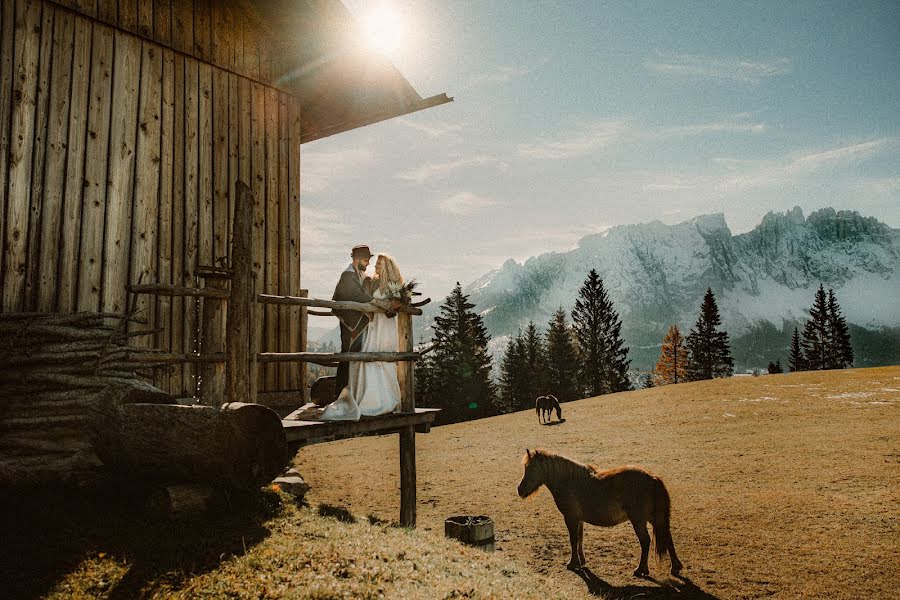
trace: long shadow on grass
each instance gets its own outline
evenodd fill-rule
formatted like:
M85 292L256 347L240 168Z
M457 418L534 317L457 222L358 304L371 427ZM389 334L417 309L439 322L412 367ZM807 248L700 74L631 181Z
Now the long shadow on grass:
M0 490L0 581L4 582L2 595L11 598L37 598L48 594L62 578L77 571L84 561L103 557L129 567L127 573L115 583L96 566L88 572L98 573L94 582L86 572L79 573L79 584L90 592L112 598L135 598L150 582L161 580L176 590L183 579L214 569L224 560L235 555L241 555L269 535L262 523L277 513L280 507L279 497L273 493L235 500L219 514L201 521L178 522L162 518L151 519L135 506L140 505L133 494L105 486L85 491L62 489Z
M719 600L714 596L707 593L685 578L681 577L676 580L668 580L664 582L653 581L660 584L658 586L636 585L614 586L601 579L585 567L575 571L585 582L590 593L601 597L607 600L623 600L637 598L652 600Z

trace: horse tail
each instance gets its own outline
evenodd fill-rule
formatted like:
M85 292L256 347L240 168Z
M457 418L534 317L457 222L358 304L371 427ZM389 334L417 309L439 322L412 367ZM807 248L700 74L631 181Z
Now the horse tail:
M665 556L666 552L674 545L671 534L670 527L671 505L670 497L666 488L662 480L658 477L654 477L653 501L654 507L654 511L652 523L655 547L657 555L661 559Z

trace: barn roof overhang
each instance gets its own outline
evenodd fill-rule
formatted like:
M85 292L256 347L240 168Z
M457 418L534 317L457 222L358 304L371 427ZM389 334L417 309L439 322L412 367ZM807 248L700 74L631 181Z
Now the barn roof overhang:
M445 94L423 98L387 58L365 47L359 25L342 3L336 0L253 0L261 17L271 30L284 54L284 63L279 69L278 87L298 98L301 106L301 144L443 104L454 100Z

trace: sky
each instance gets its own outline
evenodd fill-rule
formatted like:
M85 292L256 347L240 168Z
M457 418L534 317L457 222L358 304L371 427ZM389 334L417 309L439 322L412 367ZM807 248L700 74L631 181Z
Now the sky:
M373 29L372 39L423 97L446 92L455 102L303 145L301 152L301 281L312 297L329 298L354 244L368 243L373 251L393 254L406 278L416 278L426 296L441 302L457 281L465 285L511 258L519 262L544 252L570 250L581 237L616 225L657 221L673 224L701 214L723 213L733 234L751 230L767 212L800 206L806 214L825 206L855 210L900 228L900 2L610 2L418 0L344 0L351 13ZM394 15L378 22L371 14Z

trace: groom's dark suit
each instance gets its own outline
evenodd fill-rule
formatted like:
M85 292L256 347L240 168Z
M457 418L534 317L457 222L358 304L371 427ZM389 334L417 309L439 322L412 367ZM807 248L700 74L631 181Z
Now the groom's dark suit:
M357 352L361 351L363 335L369 323L369 317L366 313L350 310L332 310L340 322L341 346L341 352ZM365 276L361 278L352 264L342 273L333 295L333 300L340 301L352 301L366 303L370 302L373 298L370 291L371 278ZM349 363L343 362L338 364L335 389L335 398L349 382Z

